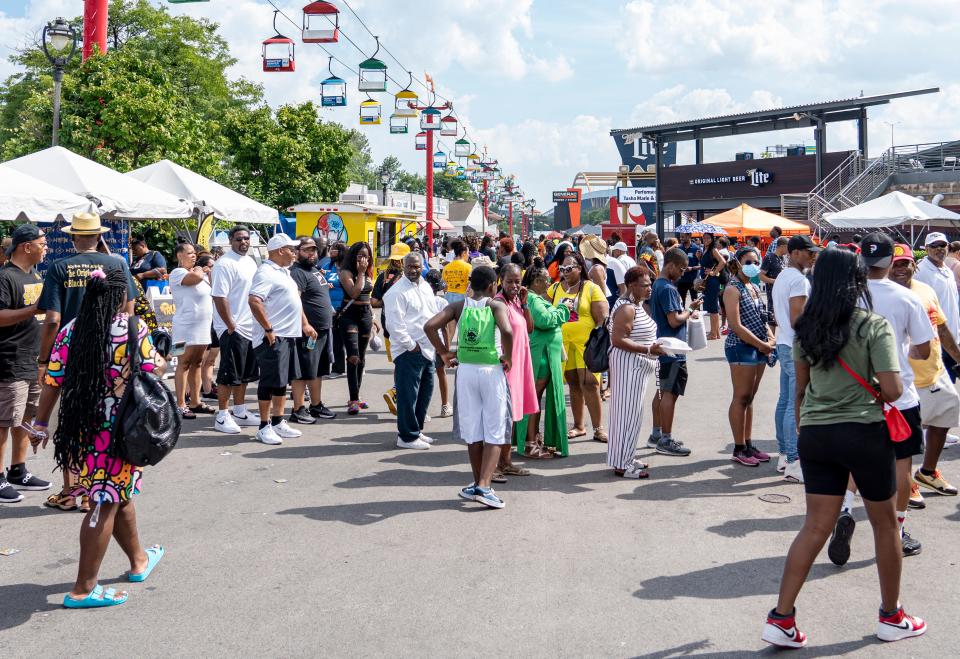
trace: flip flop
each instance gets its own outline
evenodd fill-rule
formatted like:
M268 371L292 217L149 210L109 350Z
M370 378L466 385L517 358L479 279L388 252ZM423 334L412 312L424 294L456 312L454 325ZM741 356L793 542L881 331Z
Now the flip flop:
M568 439L572 439L586 436L586 430L579 430L572 428L567 433Z
M141 573L136 574L128 573L128 581L137 583L145 581L162 558L165 552L164 548L159 545L155 545L145 550L148 556L148 564L145 570Z
M119 593L113 588L104 589L99 583L90 594L83 599L79 600L72 598L68 594L64 596L63 607L72 609L99 608L119 605L124 603L128 599L128 595L124 590Z

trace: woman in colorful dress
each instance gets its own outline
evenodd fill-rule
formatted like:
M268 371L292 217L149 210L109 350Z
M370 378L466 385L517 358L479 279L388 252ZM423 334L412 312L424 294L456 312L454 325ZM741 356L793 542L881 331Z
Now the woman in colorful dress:
M602 426L602 408L600 392L600 376L588 370L584 361L585 346L593 329L607 319L609 306L601 288L587 278L587 269L582 255L576 252L568 252L559 270L560 281L549 288L548 296L554 306L558 306L565 299L573 300L573 308L568 322L563 325L563 347L566 353L564 368L565 378L570 388L571 404L575 424L568 433L569 439L586 436L583 408L586 403L594 430L593 440L607 443L607 435Z
M566 428L566 409L563 373L563 344L562 327L569 319L573 300L565 299L555 308L546 298L551 279L549 272L541 265L535 265L526 272L523 284L528 290L527 303L533 322L533 330L530 334L530 352L538 402L543 398L544 432L539 434L540 412L526 415L516 426L517 450L525 456L534 459L550 459L558 455L565 458L568 454L568 444Z
M501 291L495 299L502 301L506 306L513 335L512 354L512 367L507 373L507 379L511 401L512 420L514 424L514 437L516 437L516 424L522 421L525 415L536 413L539 409L529 343L529 334L534 328L533 320L528 306L528 291L522 285L522 270L518 264L511 263L501 268ZM497 471L504 476L514 475L519 476L529 475L531 471L511 464L511 442L503 446Z
M88 496L95 506L83 519L80 534L80 556L76 582L62 603L68 608L91 608L117 605L126 602L127 593L98 585L98 573L111 537L115 538L131 563L127 578L130 582L143 582L163 556L164 549L157 544L145 550L140 545L133 497L141 491L142 469L113 456L116 412L129 373L128 338L128 316L120 311L126 303L128 282L122 270L92 271L77 318L62 327L55 340L35 423L34 446L47 443L46 427L57 398L62 396L58 424L53 440L56 465L77 475L77 484L70 494L75 497ZM147 325L138 319L138 345L142 357L141 370L151 372L162 366L163 360L156 354Z
M610 388L612 393L610 411L611 424L606 463L613 468L616 476L639 479L648 478L647 465L635 458L637 442L643 418L643 403L650 376L656 371L657 357L665 353L657 343L657 327L642 305L650 298L652 290L652 276L648 266L640 265L627 270L624 281L628 294L618 300L611 314L610 329L612 348L610 356Z

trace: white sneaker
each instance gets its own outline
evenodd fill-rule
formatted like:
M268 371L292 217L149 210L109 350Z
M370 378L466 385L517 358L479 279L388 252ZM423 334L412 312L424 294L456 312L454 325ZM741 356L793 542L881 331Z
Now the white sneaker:
M419 440L431 445L435 443L435 439L426 435L421 432L419 436Z
M424 422L424 423L428 423L432 420L431 419L430 415L425 415Z
M641 467L636 461L626 467L622 476L623 478L632 479L639 479L643 477L644 471Z
M788 463L784 471L784 480L801 484L804 483L803 475L800 460L797 460L791 463Z
M214 430L226 434L238 434L242 431L230 413L218 413L215 421Z
M237 425L244 427L259 427L261 420L258 414L248 410L245 416L241 417L234 415L233 417L236 421Z
M269 445L279 445L283 443L283 440L272 425L269 424L258 430L255 437L256 440Z
M302 436L302 432L289 426L286 420L282 420L279 424L272 427L275 433L282 438L297 438Z
M441 406L440 414L440 418L444 418L452 416L452 407L449 403Z
M403 449L426 450L430 448L430 445L419 438L410 442L407 442L403 440L398 436L396 443L397 448Z
M944 448L951 448L959 443L960 443L960 438L956 435L947 433L946 439Z
M778 459L777 466L777 471L783 473L788 463L785 455L781 454Z

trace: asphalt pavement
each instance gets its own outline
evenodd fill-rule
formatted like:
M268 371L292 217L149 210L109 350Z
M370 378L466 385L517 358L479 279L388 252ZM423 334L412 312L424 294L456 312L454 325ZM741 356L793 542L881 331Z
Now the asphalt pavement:
M426 431L439 441L428 452L395 449L396 426L380 395L392 382L392 369L382 354L369 355L363 393L371 408L355 418L345 416L346 380L324 381L324 399L340 416L305 428L304 436L275 447L252 442L253 428L235 437L212 432L212 418L186 422L178 448L159 466L147 470L137 508L142 542L164 544L168 553L145 584L124 584L125 557L113 543L101 570L101 584L129 589L130 601L117 608L86 611L64 610L60 603L75 579L81 515L42 508L46 493L25 493L25 501L0 508L0 547L20 550L0 559L0 657L74 656L465 657L729 657L776 653L759 639L766 613L774 604L786 550L804 519L803 487L783 482L772 463L749 469L730 462L732 441L726 417L731 387L720 344L692 356L688 394L679 402L675 434L694 451L689 458L664 457L642 449L652 477L644 482L616 479L605 465L605 446L585 438L573 442L569 459L524 462L534 473L495 487L507 503L504 510L490 510L456 495L471 479L465 448L451 439L451 419L433 418ZM798 622L811 640L800 656L955 656L957 639L950 630L960 614L957 558L960 547L960 500L930 495L926 510L909 512L908 528L923 544L923 554L904 560L902 600L908 611L929 620L928 635L887 646L874 638L879 597L870 530L861 505L850 564L839 570L821 553L798 602ZM775 454L773 412L778 390L778 370L770 369L755 403L755 444ZM960 482L960 447L945 452L942 468L948 479ZM27 462L33 473L55 481L50 450ZM651 425L646 413L641 446ZM437 391L430 413L440 413Z

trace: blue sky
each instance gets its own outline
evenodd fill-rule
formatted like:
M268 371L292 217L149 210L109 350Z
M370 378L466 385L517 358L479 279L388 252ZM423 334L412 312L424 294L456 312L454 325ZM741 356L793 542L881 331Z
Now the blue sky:
M889 146L892 121L897 143L960 139L960 87L954 74L960 17L954 0L812 0L802 3L783 0L596 0L587 3L562 0L462 0L455 2L347 0L404 65L420 77L429 71L443 95L452 98L474 141L488 145L507 172L516 174L522 187L546 208L551 190L567 187L579 170L615 170L619 160L608 129L772 107L940 85L942 93L871 110L871 154ZM300 45L294 74L261 74L259 42L272 34L272 9L265 0L213 0L208 3L168 5L173 12L207 17L220 23L238 63L232 72L264 83L270 104L317 99L328 60L317 46ZM0 3L0 54L6 54L55 15L81 13L81 0L7 0ZM728 160L736 150L761 150L766 144L812 142L810 129L707 142L707 160ZM377 159L394 153L411 169L422 167L421 154L413 150L413 136L389 136L386 126L364 126ZM369 56L374 47L372 38L341 2L342 28ZM854 126L831 126L827 147L832 150L855 146ZM329 118L355 127L358 93L351 84L349 109L327 111ZM329 48L353 68L363 57L343 40ZM305 1L274 0L296 20ZM386 55L392 77L407 80L398 65ZM693 158L686 144L679 152L681 161ZM294 27L281 21L281 30L294 37ZM0 62L0 77L11 73L11 66Z

